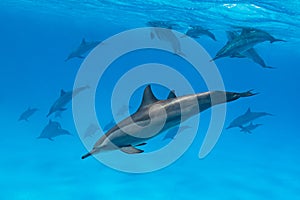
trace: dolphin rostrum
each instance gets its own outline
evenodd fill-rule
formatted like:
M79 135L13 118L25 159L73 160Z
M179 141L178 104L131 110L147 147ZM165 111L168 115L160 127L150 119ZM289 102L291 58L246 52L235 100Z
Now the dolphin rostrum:
M45 126L40 135L37 139L45 138L50 140L53 141L53 138L58 136L61 135L73 135L66 130L62 129L61 125L60 123L55 121L49 120L49 123Z
M272 116L272 114L265 112L252 112L250 108L248 108L248 110L242 115L233 120L227 128L227 129L235 127L238 127L243 128L243 125L247 124L258 118L265 116Z
M191 27L187 30L186 35L191 37L194 38L198 38L202 35L205 35L209 37L215 41L217 41L214 34L210 31L208 30L210 29L206 29L200 26L189 26Z
M249 125L241 127L241 128L240 132L251 133L252 133L253 130L262 125L263 124L253 124L252 121Z
M19 121L23 120L28 121L28 118L32 116L37 110L38 112L38 109L36 108L32 108L28 107L28 109L21 114L18 120Z
M132 154L144 152L136 147L144 145L146 141L171 128L178 125L189 118L209 108L214 105L233 101L242 97L247 97L256 95L250 91L240 93L219 91L214 91L188 95L172 98L165 100L158 100L152 92L150 85L148 85L144 91L141 105L135 113L120 122L112 128L96 142L92 150L81 158L84 159L94 154L101 152L115 150L120 150L125 153ZM165 115L161 114L165 112Z
M73 58L84 58L83 55L94 48L99 44L102 42L98 41L94 41L88 42L83 38L80 45L72 52L71 52L65 61L67 61Z
M279 41L283 41L285 40L277 39L275 38L268 33L264 31L258 29L250 28L243 28L241 34L233 38L230 38L226 45L218 51L216 55L211 61L224 57L241 57L239 56L244 54L242 53L252 48L256 45L263 42L268 41L271 43Z
M49 110L47 117L49 117L52 113L61 112L66 110L65 106L72 100L72 98L79 94L82 91L89 88L89 86L82 86L84 87L77 88L73 91L69 91L67 92L63 90L61 90L61 92L60 96L53 104Z

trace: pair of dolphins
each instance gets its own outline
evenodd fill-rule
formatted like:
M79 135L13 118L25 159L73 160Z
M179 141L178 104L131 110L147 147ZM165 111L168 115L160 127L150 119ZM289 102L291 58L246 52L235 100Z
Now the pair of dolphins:
M93 149L82 157L82 160L96 153L115 150L120 150L125 153L130 154L142 153L144 151L137 147L147 144L145 142L163 132L177 126L182 122L199 113L206 110L212 106L219 104L233 101L243 97L248 97L257 94L250 91L239 93L235 92L215 91L193 94L177 97L172 90L166 100L158 100L152 92L150 85L148 85L144 90L142 101L140 106L136 112L118 123L104 134L94 145ZM162 127L158 127L164 119L165 121ZM167 114L165 116L160 113L164 112ZM211 97L214 97L214 102L212 102Z

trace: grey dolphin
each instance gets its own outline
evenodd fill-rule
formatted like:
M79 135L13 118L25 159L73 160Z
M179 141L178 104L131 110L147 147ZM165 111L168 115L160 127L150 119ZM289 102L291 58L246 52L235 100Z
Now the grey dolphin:
M98 41L94 41L88 42L83 38L80 45L72 52L69 55L65 60L66 61L67 61L73 58L84 58L83 55L94 48L99 44L102 42Z
M243 128L243 124L244 125L248 123L251 122L256 119L265 116L273 116L272 114L265 112L252 112L250 108L248 108L248 110L242 115L234 119L226 129L232 128L234 127L238 127Z
M82 157L82 160L89 156L100 152L116 150L120 150L127 154L141 153L144 151L135 147L144 145L146 141L169 129L180 124L182 122L214 105L233 101L242 97L247 97L256 95L249 91L241 93L218 91L214 91L188 95L164 100L158 100L152 92L150 85L145 88L141 105L135 113L121 121L98 140L91 151ZM155 135L153 132L157 127L164 119L166 120L163 127ZM212 106L211 97L212 95L216 100ZM166 113L166 119L161 115L161 111ZM130 135L124 132L124 128L131 133Z
M241 127L241 130L239 131L247 133L252 133L253 130L262 125L264 124L253 124L252 121L249 125Z
M254 62L258 64L264 68L270 68L274 69L274 67L267 66L264 61L254 48L251 48L246 51L242 52L242 53L240 52L230 57L247 58L251 59ZM237 32L230 31L225 32L227 33L228 40L230 41L239 36Z
M171 130L168 130L163 139L164 140L169 139L173 139L177 136L176 135L192 127L188 126L183 126L178 130L174 128L176 127L169 129Z
M38 109L36 108L32 108L28 107L28 109L21 114L18 120L19 121L23 120L28 121L28 118L32 116L37 110L38 112Z
M190 29L187 30L186 35L191 37L194 38L198 38L202 35L205 35L209 37L215 41L217 41L214 34L210 31L208 30L210 29L206 29L201 26L190 26Z
M49 120L49 123L45 126L40 135L37 139L41 139L43 138L48 139L52 141L53 141L53 138L58 136L61 135L73 135L66 130L62 129L61 125L60 123L55 121Z
M46 117L49 117L52 113L65 111L66 110L65 106L72 100L72 98L79 94L81 92L89 88L89 86L82 86L84 87L77 88L73 91L69 91L67 92L63 90L61 90L61 93L59 98L54 102L50 108L48 113Z
M179 27L178 26L177 24L170 21L148 21L146 24L147 26L152 27L157 27L171 29L175 27Z
M227 44L218 51L216 55L211 61L216 60L223 57L239 57L239 55L248 50L252 48L256 45L263 42L268 41L271 43L279 41L283 41L285 40L277 39L275 38L268 33L264 31L258 29L250 28L243 28L241 34L228 41Z

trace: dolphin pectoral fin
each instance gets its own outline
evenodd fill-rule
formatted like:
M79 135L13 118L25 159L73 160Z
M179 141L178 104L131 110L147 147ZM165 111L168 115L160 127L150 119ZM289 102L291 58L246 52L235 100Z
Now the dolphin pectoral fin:
M134 146L142 146L148 144L146 143L143 143L139 144Z
M84 59L86 57L82 56L77 56L77 58Z
M126 146L128 147L124 147L120 148L121 151L128 154L135 154L142 153L145 151L136 148L132 146Z
M63 111L67 110L67 108L61 108L58 110Z
M55 141L51 138L46 138L49 139L51 141Z

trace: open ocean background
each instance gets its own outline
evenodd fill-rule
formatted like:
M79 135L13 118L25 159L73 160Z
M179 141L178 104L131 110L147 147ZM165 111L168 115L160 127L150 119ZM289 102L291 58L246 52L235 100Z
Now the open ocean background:
M295 200L300 198L300 138L299 134L300 64L300 1L219 0L209 1L183 0L175 1L167 0L131 1L63 0L1 0L0 5L0 59L0 84L1 126L0 143L1 149L0 170L0 200L39 199L101 199L105 200L146 199L187 199L246 200L263 199ZM188 25L200 25L210 29L218 37L216 42L205 36L196 40L213 56L227 42L225 30L231 30L233 26L248 26L262 29L287 42L267 43L259 44L256 48L267 64L278 69L264 69L247 59L237 59L225 58L216 61L227 91L245 91L253 89L261 94L250 98L244 98L228 104L225 127L236 117L244 113L250 106L253 111L263 111L275 114L254 121L263 125L249 134L241 133L238 128L223 131L219 141L211 153L204 159L198 159L199 149L205 135L210 117L210 110L202 113L200 126L196 139L186 153L173 164L161 170L145 174L132 174L115 171L102 164L92 157L85 160L79 158L87 152L78 136L73 122L71 102L61 118L49 117L60 122L63 128L71 132L74 136L62 136L54 138L55 142L45 139L36 139L48 122L46 115L50 107L59 95L61 89L72 90L76 74L83 60L77 58L64 62L69 53L77 47L83 38L89 41L103 40L122 31L145 26L146 22L155 20L171 21L181 25L178 31L185 32ZM194 77L192 72L177 56L153 52L144 54L137 52L116 62L101 83L103 89L97 92L97 113L102 127L112 120L109 95L118 77L132 66L150 62L156 62L173 66L187 76L197 91L202 92L208 90L200 77ZM40 109L27 121L18 121L19 115L30 106ZM166 91L154 87L154 91L161 99L168 95ZM133 110L138 107L142 90L139 90L133 103ZM147 146L162 144L161 138L148 142Z

